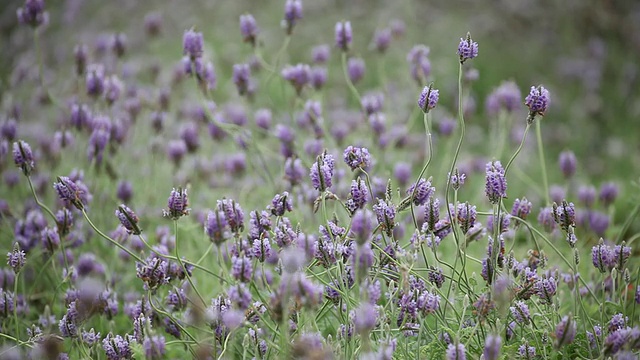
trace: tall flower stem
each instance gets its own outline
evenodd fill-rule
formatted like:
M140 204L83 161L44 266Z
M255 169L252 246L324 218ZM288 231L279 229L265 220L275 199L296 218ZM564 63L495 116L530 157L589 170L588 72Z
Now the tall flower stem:
M206 304L203 298L193 283L191 277L188 272L184 263L179 255L179 244L178 224L177 220L174 220L174 224L175 246L175 257L177 261L180 265L184 273L185 277L188 281L191 287L197 295L201 302L203 307Z
M343 73L348 86L353 95L357 100L358 101L358 105L361 106L362 102L361 103L361 98L358 91L355 87L348 74L347 65L347 53L343 51L342 54L342 59L341 57L342 63Z
M541 130L541 126L540 121L536 121L536 132L538 147L538 151L541 168L542 177L544 189L544 195L547 206L551 203L550 198L549 192L549 188L547 174L545 160L543 148Z
M121 244L105 234L100 230L96 227L89 217L84 208L81 210L84 217L95 232L102 237L128 254L136 260L142 264L146 264L147 263L136 254L131 251Z
M418 230L418 225L415 214L414 207L414 201L418 186L418 183L426 171L432 160L433 151L432 136L430 129L430 120L429 113L428 111L424 113L423 118L427 140L427 144L425 150L428 154L427 160L416 180L415 185L410 198L410 205L411 213L415 228Z

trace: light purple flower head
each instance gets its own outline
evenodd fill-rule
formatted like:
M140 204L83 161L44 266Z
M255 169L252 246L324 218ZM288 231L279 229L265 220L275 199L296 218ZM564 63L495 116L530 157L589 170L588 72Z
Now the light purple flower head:
M388 48L392 38L392 34L390 28L384 28L376 31L374 35L373 44L376 50L380 53L385 53Z
M346 164L350 167L352 171L359 169L368 170L371 165L371 157L367 148L363 148L351 146L348 146L343 153L343 157Z
M565 345L569 344L573 342L576 336L577 328L575 321L569 316L564 316L560 322L556 327L555 333L556 343L556 348L560 348Z
M486 168L486 177L485 192L487 197L492 204L497 204L501 199L506 197L507 183L505 176L505 171L500 162L501 161L495 161L487 163Z
M164 216L176 220L185 215L189 214L187 190L179 187L177 191L174 187L168 199L168 210L163 210Z
M16 166L21 168L22 172L27 176L30 175L35 166L34 156L30 147L25 141L20 140L13 143L13 156L14 162Z
M502 345L502 338L498 335L489 334L486 339L483 355L485 360L497 360L499 357Z
M115 212L115 214L118 218L123 227L126 229L129 234L139 235L143 231L139 228L138 223L139 219L135 213L128 207L122 203Z
M448 345L446 352L446 359L449 360L466 360L466 355L465 351L466 351L465 347L462 343L456 344L452 343Z
M613 182L606 182L601 185L599 195L599 199L602 205L606 207L610 205L614 202L618 195L619 191L617 184Z
M255 18L250 14L244 14L240 16L240 29L244 42L248 42L254 47L256 43L256 38L259 31Z
M294 66L289 65L284 68L281 73L282 77L286 80L290 82L296 91L299 96L304 87L310 82L311 74L311 69L309 65L305 64L298 64Z
M249 64L235 64L233 67L233 73L232 77L234 84L235 84L239 94L242 95L247 94L251 86L251 70Z
M81 194L83 192L77 184L68 177L58 177L57 180L58 180L53 186L57 193L59 198L64 202L74 205L78 210L83 210L84 206L82 201Z
M357 57L353 57L348 60L347 65L347 71L350 81L355 84L359 82L364 76L365 71L366 67L364 59Z
M183 54L188 56L192 61L199 58L203 55L203 51L204 43L203 36L201 32L197 32L192 29L185 31L183 37Z
M424 87L419 97L418 104L421 110L425 113L429 112L431 109L435 108L438 102L439 98L439 90L433 88L433 84Z
M486 99L485 108L490 115L497 115L501 109L511 113L517 110L521 106L522 96L519 87L512 81L507 81L500 84Z
M49 14L45 10L45 0L26 0L24 6L20 8L18 8L17 13L18 22L22 24L28 25L34 28L47 24L49 19Z
M287 35L291 35L294 27L299 19L302 19L303 15L303 9L301 0L287 0L285 4L284 13L283 25L285 28Z
M334 170L334 161L333 156L324 152L319 156L317 158L316 162L311 166L310 173L310 177L313 187L322 192L331 187Z
M575 154L570 149L565 151L561 152L558 159L560 168L565 178L568 179L574 175L576 171L577 160Z
M457 53L459 56L461 65L463 63L468 59L472 59L478 56L478 44L471 39L470 33L467 33L466 38L461 38L459 44Z
M348 21L344 22L337 22L335 26L335 40L336 46L344 51L348 51L351 45L352 39L352 32L351 23Z
M536 115L544 116L545 112L547 111L550 99L549 91L541 85L537 87L532 86L529 94L525 99L525 104L529 109L529 114L527 120L529 124L533 123Z
M323 64L327 62L330 56L330 46L326 44L321 44L323 45L318 45L312 48L312 61L317 64Z

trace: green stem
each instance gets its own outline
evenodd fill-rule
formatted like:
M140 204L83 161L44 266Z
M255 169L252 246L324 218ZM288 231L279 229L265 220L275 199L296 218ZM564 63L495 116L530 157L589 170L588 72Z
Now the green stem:
M177 261L180 265L184 273L185 277L188 281L191 287L195 292L200 300L202 306L206 306L203 298L193 283L191 277L188 272L184 263L179 255L179 245L178 238L179 240L178 231L178 224L177 220L174 220L175 247L175 257Z
M347 53L343 51L342 54L342 61L343 73L348 86L353 95L357 100L358 102L358 106L361 106L362 102L361 103L361 98L358 91L355 87L350 78L348 74L347 65Z
M543 148L541 130L540 119L536 123L536 132L538 147L538 151L540 160L544 189L544 193L546 204L548 205L552 202L550 201L549 188L547 174Z
M130 250L105 234L96 227L90 219L87 214L84 208L81 210L84 217L95 232L99 234L102 237L118 247L119 248L124 251L136 260L142 264L146 264L147 263L137 255Z
M427 144L424 150L428 152L428 157L427 161L423 167L414 184L414 188L412 192L411 196L409 200L410 204L411 213L415 228L418 230L418 225L415 214L414 207L414 201L418 186L420 180L426 171L432 160L433 150L432 137L430 129L429 113L428 111L424 113L423 118L427 140Z

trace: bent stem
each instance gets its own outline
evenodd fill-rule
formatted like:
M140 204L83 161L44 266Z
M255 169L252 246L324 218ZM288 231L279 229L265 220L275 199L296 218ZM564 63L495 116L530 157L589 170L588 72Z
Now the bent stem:
M178 231L178 224L177 220L174 220L175 247L175 257L177 261L180 265L191 287L195 292L200 300L203 306L207 306L203 298L193 283L191 277L188 272L184 263L179 255L179 247L178 238L179 240Z
M95 226L88 216L84 208L81 210L84 217L87 221L93 230L99 235L119 248L124 251L136 260L142 264L146 264L147 263L137 255L118 242L113 239L105 234Z
M347 65L347 54L343 50L342 55L342 63L343 73L348 86L354 97L357 99L359 106L361 106L362 102L361 103L361 98L358 91L355 87L350 78L348 74Z

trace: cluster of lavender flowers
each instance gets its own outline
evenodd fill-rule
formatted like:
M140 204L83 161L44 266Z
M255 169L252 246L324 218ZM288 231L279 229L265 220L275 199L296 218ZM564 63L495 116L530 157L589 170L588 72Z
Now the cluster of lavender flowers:
M159 44L175 44L182 36L164 31L163 12L153 11L144 17L144 31L96 35L94 44L61 44L74 64L72 77L52 77L49 72L59 71L47 46L49 23L63 23L58 11L49 14L43 0L26 0L15 16L36 41L23 44L37 54L27 76L15 76L15 101L25 100L20 88L39 93L42 110L7 106L0 124L0 173L6 185L0 195L0 239L6 240L6 266L0 270L0 357L38 359L226 358L367 359L418 358L466 359L632 357L640 351L640 331L635 310L640 304L640 287L634 250L633 215L622 221L615 212L619 189L617 183L575 186L579 157L569 150L559 154L559 174L566 182L549 186L545 167L538 174L519 164L521 150L533 153L525 141L529 126L541 127L541 117L554 115L549 109L551 94L543 85L532 86L524 100L515 81L504 82L486 97L487 115L514 121L499 123L515 133L522 129L520 148L498 137L498 149L465 149L465 117L476 112L468 87L480 74L471 64L479 57L479 45L468 32L444 59L459 67L458 100L450 94L456 84L435 77L430 48L420 44L406 49L406 28L400 19L372 32L370 54L361 49L362 22L337 21L332 44L342 61L333 62L330 44L313 45L308 64L290 45L306 40L302 0L285 0L280 30L259 13L235 16L237 34L224 34L238 43L229 53L205 25L183 24L182 49L175 47L170 61L150 62L145 53ZM61 116L54 129L33 130L28 118L56 112ZM404 52L408 66L393 72L382 64ZM451 152L449 138L459 136L455 152ZM275 32L283 45L272 53ZM590 247L592 263L582 261ZM456 122L445 114L458 111ZM432 120L440 126L432 135Z

